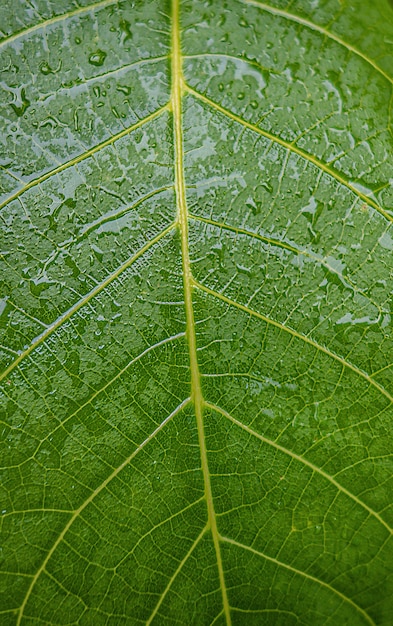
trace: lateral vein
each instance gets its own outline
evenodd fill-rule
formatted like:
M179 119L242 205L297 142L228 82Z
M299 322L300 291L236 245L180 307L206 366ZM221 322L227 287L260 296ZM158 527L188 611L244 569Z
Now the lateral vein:
M26 593L23 601L19 610L16 626L20 626L26 605L34 587L39 577L46 569L47 565L58 546L61 544L66 534L75 521L98 494L102 492L109 484L137 455L164 427L170 421L191 401L188 397L177 407L159 425L104 481L89 495L76 511L75 510L65 526L48 552L40 567L38 568Z
M198 282L194 281L194 287L224 302L230 306L236 308L281 330L288 333L310 345L316 349L339 362L345 367L351 370L366 380L370 385L374 387L393 404L393 396L383 387L371 377L371 375L362 370L352 363L309 337L280 322L277 321L252 309L247 306L232 300L223 294L209 288Z
M118 4L118 0L100 0L92 4L85 6L80 6L76 8L59 15L49 18L31 26L29 26L7 37L0 41L0 48L13 42L20 38L45 28L56 23L62 22L75 16L94 11L94 10L115 4Z
M280 145L288 151L298 155L303 159L311 163L317 168L333 178L348 189L366 204L373 208L385 218L388 222L393 222L393 216L376 202L348 181L336 170L321 161L316 157L300 148L294 143L285 140L278 136L273 134L246 120L197 91L187 84L184 88L194 97L204 103L212 109L217 111L223 115L251 131L264 137L273 143Z
M127 135L149 122L160 116L166 110L168 110L168 103L149 115L105 140L73 158L47 172L41 176L31 180L21 188L10 195L0 204L0 211L14 200L33 187L38 185L44 182L53 176L83 161Z
M52 333L70 318L93 298L109 285L121 274L144 254L150 248L173 230L174 224L172 223L158 234L141 248L117 269L78 301L69 309L61 315L39 335L31 343L0 375L0 382L10 374L20 363L24 359Z
M289 21L295 22L309 29L319 33L325 37L334 41L362 59L371 66L389 82L393 85L393 78L389 75L376 63L370 58L354 46L348 43L339 36L325 28L307 19L283 9L271 6L257 0L240 0L243 4L256 7L266 12L283 18Z
M299 462L311 469L313 473L318 474L331 483L339 491L354 501L365 510L370 515L377 519L380 524L383 525L390 535L393 535L393 530L385 520L375 511L359 498L342 485L332 476L302 456L296 453L268 438L260 434L245 424L217 405L209 402L205 402L206 407L218 413L252 436Z
M342 601L349 604L360 613L370 626L376 626L375 622L372 619L361 606L357 604L351 599L328 583L314 576L296 568L277 559L269 556L251 547L241 543L228 537L221 537L222 541L237 547L241 549L246 550L253 554L269 561L292 572L316 583L332 592L341 598Z

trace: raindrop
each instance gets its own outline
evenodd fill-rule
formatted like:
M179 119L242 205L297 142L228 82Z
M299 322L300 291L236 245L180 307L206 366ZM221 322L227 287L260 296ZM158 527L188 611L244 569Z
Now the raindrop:
M22 117L26 110L30 105L30 101L27 99L24 88L22 88L19 94L15 94L19 97L18 98L15 102L10 104L10 105L18 117Z
M125 94L125 95L129 95L131 92L131 87L123 85L118 85L117 87L117 91L119 91Z
M265 181L261 182L261 187L262 187L271 194L273 192L273 188L271 184L269 182Z
M42 278L34 279L30 280L30 292L31 292L33 296L40 297L42 292L45 290L49 288L50 284L48 280L44 277Z
M54 74L58 72L61 68L62 62L60 61L57 68L55 69L54 69L50 66L48 62L45 62L41 63L40 68L41 73L45 75Z
M47 62L45 62L40 65L40 70L44 75L48 75L49 74L54 72Z
M245 266L240 264L236 264L236 267L239 273L244 274L248 276L251 276L252 274L252 270L249 268Z
M381 236L378 241L381 246L385 249L389 250L393 250L393 240L389 233L388 232L384 232Z
M107 55L104 51L103 51L99 49L93 53L89 56L89 63L95 66L102 66L104 62Z
M121 43L124 44L127 40L131 40L132 39L131 24L126 20L122 19L119 24L121 32L122 32L121 39Z
M246 206L251 209L252 213L255 215L259 214L261 210L261 204L260 202L256 202L253 197L249 196L246 201Z

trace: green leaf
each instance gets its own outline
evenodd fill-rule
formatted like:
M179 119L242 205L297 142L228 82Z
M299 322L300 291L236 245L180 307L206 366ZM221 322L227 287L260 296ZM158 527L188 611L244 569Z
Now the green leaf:
M393 10L389 0L234 0L212 1L84 0L3 0L0 7L1 135L1 352L0 621L3 626L92 625L336 626L391 625L393 612L392 492L393 346L392 326L393 262Z

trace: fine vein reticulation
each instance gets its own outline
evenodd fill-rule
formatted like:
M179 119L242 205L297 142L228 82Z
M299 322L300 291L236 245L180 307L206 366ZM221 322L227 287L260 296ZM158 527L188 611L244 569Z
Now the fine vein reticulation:
M105 462L109 475L75 508L32 508L31 512L49 511L63 515L66 522L34 574L20 574L31 579L17 615L17 626L29 619L27 608L40 577L45 573L56 582L56 578L48 572L48 565L70 530L88 506L103 493L140 452L146 448L186 409L193 409L195 419L203 480L203 495L164 520L162 524L202 502L207 510L207 520L196 533L159 594L145 624L159 624L161 609L182 571L207 537L213 544L221 605L212 624L222 618L227 626L231 626L235 613L245 610L231 605L231 589L228 584L230 566L225 559L226 550L231 549L270 564L320 588L354 611L361 622L372 626L376 623L362 606L362 600L358 595L351 597L340 591L340 583L332 576L327 583L323 578L273 556L250 543L240 541L219 530L225 514L219 511L213 483L215 475L210 466L206 424L213 413L253 441L262 444L301 465L357 508L383 532L383 547L390 539L393 532L382 511L373 508L334 477L342 472L326 471L300 454L266 436L231 412L221 407L218 401L210 401L202 386L203 376L196 330L196 299L202 297L241 313L310 347L368 387L389 406L393 405L393 397L386 387L374 378L379 372L369 373L311 337L250 307L203 283L192 271L190 232L192 223L200 224L274 245L288 252L304 256L336 275L345 286L379 310L380 318L386 313L368 292L346 277L340 266L331 267L325 258L265 235L254 233L245 227L237 227L212 217L193 214L187 205L188 182L185 172L184 106L187 101L198 102L209 112L223 117L227 120L299 157L333 179L389 224L393 221L391 213L353 184L343 174L312 154L247 120L186 83L183 67L184 61L205 55L182 55L180 0L171 0L171 81L169 101L149 115L91 148L25 184L0 204L0 210L6 208L27 191L48 181L51 177L79 164L166 114L171 114L173 123L174 167L175 180L146 193L138 200L106 217L97 219L79 235L80 240L95 229L123 216L164 191L174 189L177 209L176 219L152 237L114 271L110 273L51 323L26 347L21 350L0 376L0 381L11 382L11 377L52 335L119 278L140 259L148 257L154 247L176 233L180 238L183 290L186 330L160 340L141 351L115 373L83 403L52 429L30 454L29 459L35 458L44 443L109 389L135 365L157 349L174 345L186 338L191 395L180 402L116 468ZM313 30L341 45L365 62L392 85L392 79L374 61L330 31L296 15L255 0L242 0L241 4L248 5ZM117 3L113 0L104 0L54 17L4 39L0 47L58 22ZM282 614L297 618L296 612L281 610ZM70 433L70 439L77 442L77 436ZM89 446L80 444L89 453ZM248 470L251 476L258 470ZM366 523L362 517L359 527ZM23 426L19 431L28 434Z

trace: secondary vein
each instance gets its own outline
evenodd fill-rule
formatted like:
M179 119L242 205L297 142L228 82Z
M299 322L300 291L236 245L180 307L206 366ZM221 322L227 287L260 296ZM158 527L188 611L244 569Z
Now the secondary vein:
M218 112L249 130L264 137L274 144L280 145L290 152L313 164L318 169L336 180L359 198L366 204L373 208L385 218L389 222L393 222L393 216L369 196L364 193L346 179L344 175L308 152L297 146L294 142L290 142L244 119L235 113L225 108L205 95L199 92L188 85L184 87L189 93L212 109Z
M164 427L170 421L184 408L188 405L191 399L187 398L172 411L143 442L139 444L129 456L93 491L73 513L56 540L48 552L45 558L37 570L25 595L17 616L16 626L20 626L26 606L37 581L43 572L46 572L46 568L52 556L63 540L68 531L75 521L87 507L109 484L137 455Z
M231 299L221 293L210 288L199 282L195 281L194 287L224 302L230 306L238 309L253 317L262 320L268 324L273 326L312 346L316 349L339 362L342 366L351 370L361 377L365 379L370 385L374 387L393 404L393 397L388 391L372 378L372 376L352 363L323 345L318 343L307 335L301 333L281 322L275 320L249 307Z
M39 185L50 178L79 163L87 159L96 153L113 144L120 139L130 134L134 131L158 117L169 108L166 104L144 118L139 120L134 124L111 136L102 142L98 144L47 172L40 176L27 182L24 186L11 194L0 203L0 211L14 200L33 187Z
M393 535L393 530L385 520L373 509L357 496L350 491L335 479L335 477L297 453L260 434L245 424L217 405L209 402L205 402L206 407L220 414L245 431L252 436L272 447L302 464L310 468L312 472L321 476L328 481L340 492L344 494L355 502L365 510L369 515L374 517L388 531L389 535Z
M0 375L0 382L9 376L14 369L35 349L52 333L60 327L85 305L119 277L121 274L141 257L147 251L173 230L174 224L172 223L150 240L131 257L109 275L89 292L62 314L39 335L35 338L27 348L21 352L18 356Z

